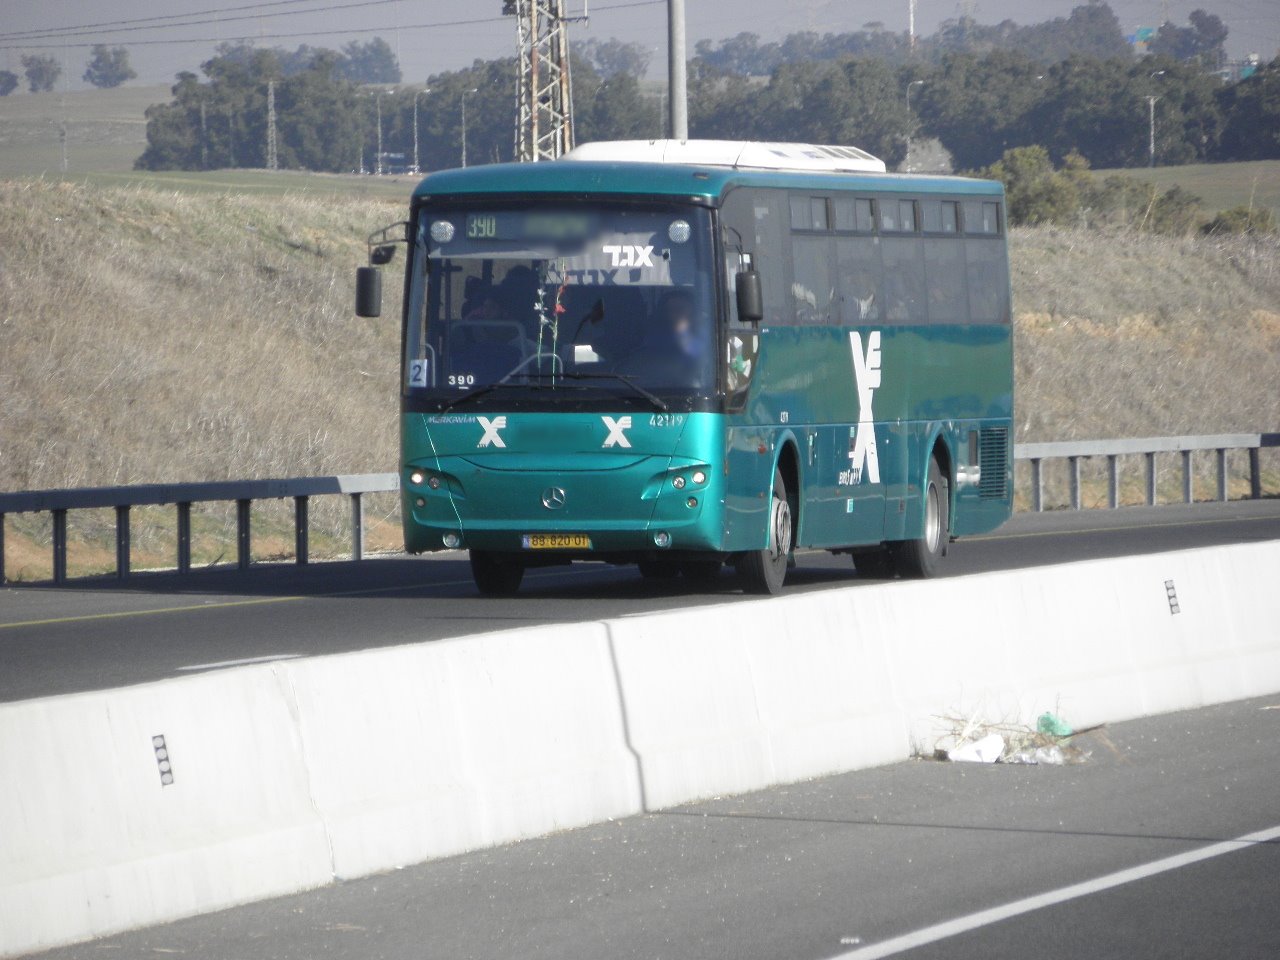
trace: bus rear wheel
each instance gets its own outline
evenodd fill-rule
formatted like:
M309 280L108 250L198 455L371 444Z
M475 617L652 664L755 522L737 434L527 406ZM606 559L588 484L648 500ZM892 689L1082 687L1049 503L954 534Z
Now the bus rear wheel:
M904 577L917 578L928 578L937 575L942 559L946 553L949 536L949 484L940 467L936 458L931 458L924 494L924 527L921 538L898 543L894 551L897 569Z
M780 592L785 579L794 542L792 511L785 482L780 474L775 476L770 514L769 541L765 549L746 553L737 564L745 592L772 595Z
M505 558L500 554L484 551L470 550L470 563L474 581L480 593L488 597L512 597L518 592L525 572L523 565L518 562Z

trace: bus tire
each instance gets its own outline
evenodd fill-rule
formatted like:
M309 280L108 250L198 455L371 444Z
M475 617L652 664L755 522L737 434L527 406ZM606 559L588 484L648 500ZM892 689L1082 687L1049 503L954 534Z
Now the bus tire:
M680 574L680 568L675 562L667 560L640 560L638 564L640 575L646 580L673 580Z
M480 593L487 597L512 597L518 592L524 575L524 566L509 559L504 559L503 555L486 551L470 550L470 561L473 578Z
M749 593L773 595L780 592L786 576L789 560L794 544L794 528L791 507L785 482L780 474L775 474L769 522L769 541L765 549L746 553L738 564L744 590Z
M924 494L924 529L920 538L899 543L894 550L897 570L903 577L920 579L932 577L938 573L941 560L946 552L949 536L949 484L940 467L936 458L931 458Z
M860 578L871 579L893 579L897 571L896 559L892 550L883 544L873 548L856 550L852 552L852 559L856 572Z

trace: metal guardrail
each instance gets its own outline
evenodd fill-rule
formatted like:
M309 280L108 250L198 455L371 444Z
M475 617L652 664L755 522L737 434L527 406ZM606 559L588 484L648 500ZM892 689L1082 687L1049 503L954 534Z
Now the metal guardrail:
M53 522L53 580L59 583L66 581L67 538L66 513L74 509L115 508L116 518L116 576L122 579L130 575L130 511L133 506L174 504L177 511L177 570L185 573L191 569L191 505L197 503L234 501L237 506L237 562L240 569L248 569L251 556L250 509L254 500L294 498L295 505L295 554L298 565L309 562L309 498L319 495L345 495L351 499L352 559L363 560L364 548L363 493L399 491L399 475L394 473L385 473L260 480L89 488L0 493L0 583L5 582L4 561L4 515L10 513L51 511Z
M343 495L351 498L352 557L360 561L364 554L363 493L399 491L399 474L383 473L246 481L147 485L0 493L0 583L4 582L4 515L10 513L51 511L53 520L53 580L59 583L66 581L67 537L66 512L76 509L114 508L116 515L116 576L121 579L130 576L130 510L133 506L174 504L177 511L177 570L189 572L191 552L190 511L193 503L234 501L237 505L237 565L247 570L251 557L250 509L254 500L294 498L295 504L295 562L308 563L308 503L312 496ZM1249 450L1251 498L1261 497L1259 449L1280 446L1280 432L1220 435L1017 444L1014 453L1015 460L1031 461L1034 511L1043 511L1043 460L1068 460L1072 508L1081 509L1080 460L1105 456L1108 460L1108 504L1118 508L1119 457L1138 455L1145 456L1147 504L1157 503L1157 454L1181 453L1184 503L1194 502L1192 454L1197 451L1215 451L1217 459L1217 498L1227 500L1227 451Z
M1192 456L1195 451L1213 451L1216 456L1216 492L1218 501L1227 501L1227 451L1245 449L1249 451L1250 473L1250 496L1254 499L1262 497L1259 449L1280 446L1280 433L1238 434L1019 444L1015 446L1015 460L1029 460L1032 468L1032 492L1033 510L1043 511L1043 484L1042 461L1050 459L1067 459L1069 466L1071 508L1081 510L1080 460L1105 456L1108 462L1108 507L1118 508L1119 457L1142 454L1146 462L1146 503L1156 505L1158 472L1157 455L1163 453L1180 453L1182 461L1183 503L1194 503Z

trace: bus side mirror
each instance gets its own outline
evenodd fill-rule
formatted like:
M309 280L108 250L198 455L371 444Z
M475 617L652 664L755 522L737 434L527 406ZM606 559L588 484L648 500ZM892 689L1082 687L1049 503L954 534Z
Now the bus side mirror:
M392 244L386 244L373 247L370 253L370 263L373 265L384 265L390 263L394 258L396 251L396 247Z
M763 297L760 276L754 269L737 272L735 279L735 288L739 322L758 324L764 317Z
M373 266L357 267L356 282L356 315L363 318L377 318L381 316L382 293L382 271L377 267Z

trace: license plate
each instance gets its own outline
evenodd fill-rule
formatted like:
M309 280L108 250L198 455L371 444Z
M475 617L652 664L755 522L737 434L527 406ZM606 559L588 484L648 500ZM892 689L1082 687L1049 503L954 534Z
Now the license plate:
M592 550L592 544L589 536L582 534L527 534L522 537L523 548L531 550Z

